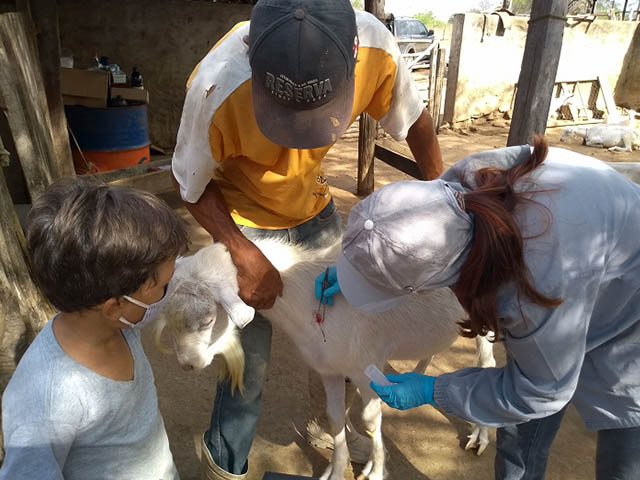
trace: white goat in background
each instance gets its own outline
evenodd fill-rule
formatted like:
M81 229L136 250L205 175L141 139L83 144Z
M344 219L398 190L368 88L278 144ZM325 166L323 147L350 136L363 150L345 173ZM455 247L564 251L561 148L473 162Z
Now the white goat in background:
M334 264L340 248L340 242L325 250L310 250L268 240L255 243L280 272L284 286L284 293L271 309L261 313L289 336L298 348L308 365L320 374L327 397L327 411L334 440L334 450L331 462L321 478L325 480L343 480L349 459L345 428L345 378L349 378L358 389L364 405L362 416L365 427L372 438L372 449L362 474L372 480L381 480L384 475L384 449L381 431L381 401L371 389L363 370L371 363L382 369L388 360L424 360L450 347L458 335L458 323L466 315L453 293L447 288L412 296L406 304L390 312L371 314L360 312L339 295L335 297L334 305L326 308L322 331L313 318L318 306L313 287L315 278L329 266ZM166 326L171 334L179 363L185 368L205 368L217 353L225 357L233 385L242 388L243 357L235 323L241 324L254 316L253 309L244 304L237 295L236 269L226 248L220 244L213 244L178 262L163 313L157 324L156 341ZM477 364L483 367L495 367L491 343L479 336ZM477 446L479 456L488 444L488 428L476 426L466 448Z
M573 126L564 128L560 141L563 142L573 138L577 138L582 139L584 144L591 147L602 147L607 148L611 151L622 151L631 152L633 148L640 148L640 140L637 133L629 127L625 127L612 125L596 125L598 126L580 127Z

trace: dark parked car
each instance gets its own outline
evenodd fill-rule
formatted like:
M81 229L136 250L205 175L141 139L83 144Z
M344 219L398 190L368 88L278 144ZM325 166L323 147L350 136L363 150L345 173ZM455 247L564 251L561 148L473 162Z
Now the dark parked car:
M402 17L395 17L391 14L386 21L386 25L395 36L402 54L410 54L422 52L433 42L434 36L433 30L428 30L422 22L414 18Z

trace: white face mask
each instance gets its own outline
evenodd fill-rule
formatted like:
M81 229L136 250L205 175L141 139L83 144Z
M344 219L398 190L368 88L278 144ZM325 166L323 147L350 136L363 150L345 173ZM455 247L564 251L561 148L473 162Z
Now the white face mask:
M122 295L126 300L143 308L146 310L142 319L135 324L130 322L121 316L119 320L131 329L139 329L152 322L156 318L158 313L167 297L167 287L165 287L165 292L162 298L153 304L147 304L127 295Z

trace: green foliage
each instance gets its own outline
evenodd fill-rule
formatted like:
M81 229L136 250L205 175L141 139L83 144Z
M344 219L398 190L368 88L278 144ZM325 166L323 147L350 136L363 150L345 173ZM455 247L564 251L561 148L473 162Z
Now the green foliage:
M364 0L351 0L351 4L355 11L356 10L363 11L364 9Z
M414 17L422 22L428 29L432 29L440 27L444 27L447 23L437 19L434 17L432 12L429 11L424 13L415 14Z
M532 5L532 0L512 0L511 9L513 13L518 14L530 14Z

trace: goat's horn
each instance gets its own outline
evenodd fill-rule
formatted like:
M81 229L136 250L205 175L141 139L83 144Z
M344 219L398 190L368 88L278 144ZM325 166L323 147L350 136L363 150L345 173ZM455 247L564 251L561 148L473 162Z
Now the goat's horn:
M154 343L157 351L163 354L167 355L172 353L172 351L163 345L161 337L164 329L166 325L166 319L163 317L157 319L154 331Z

